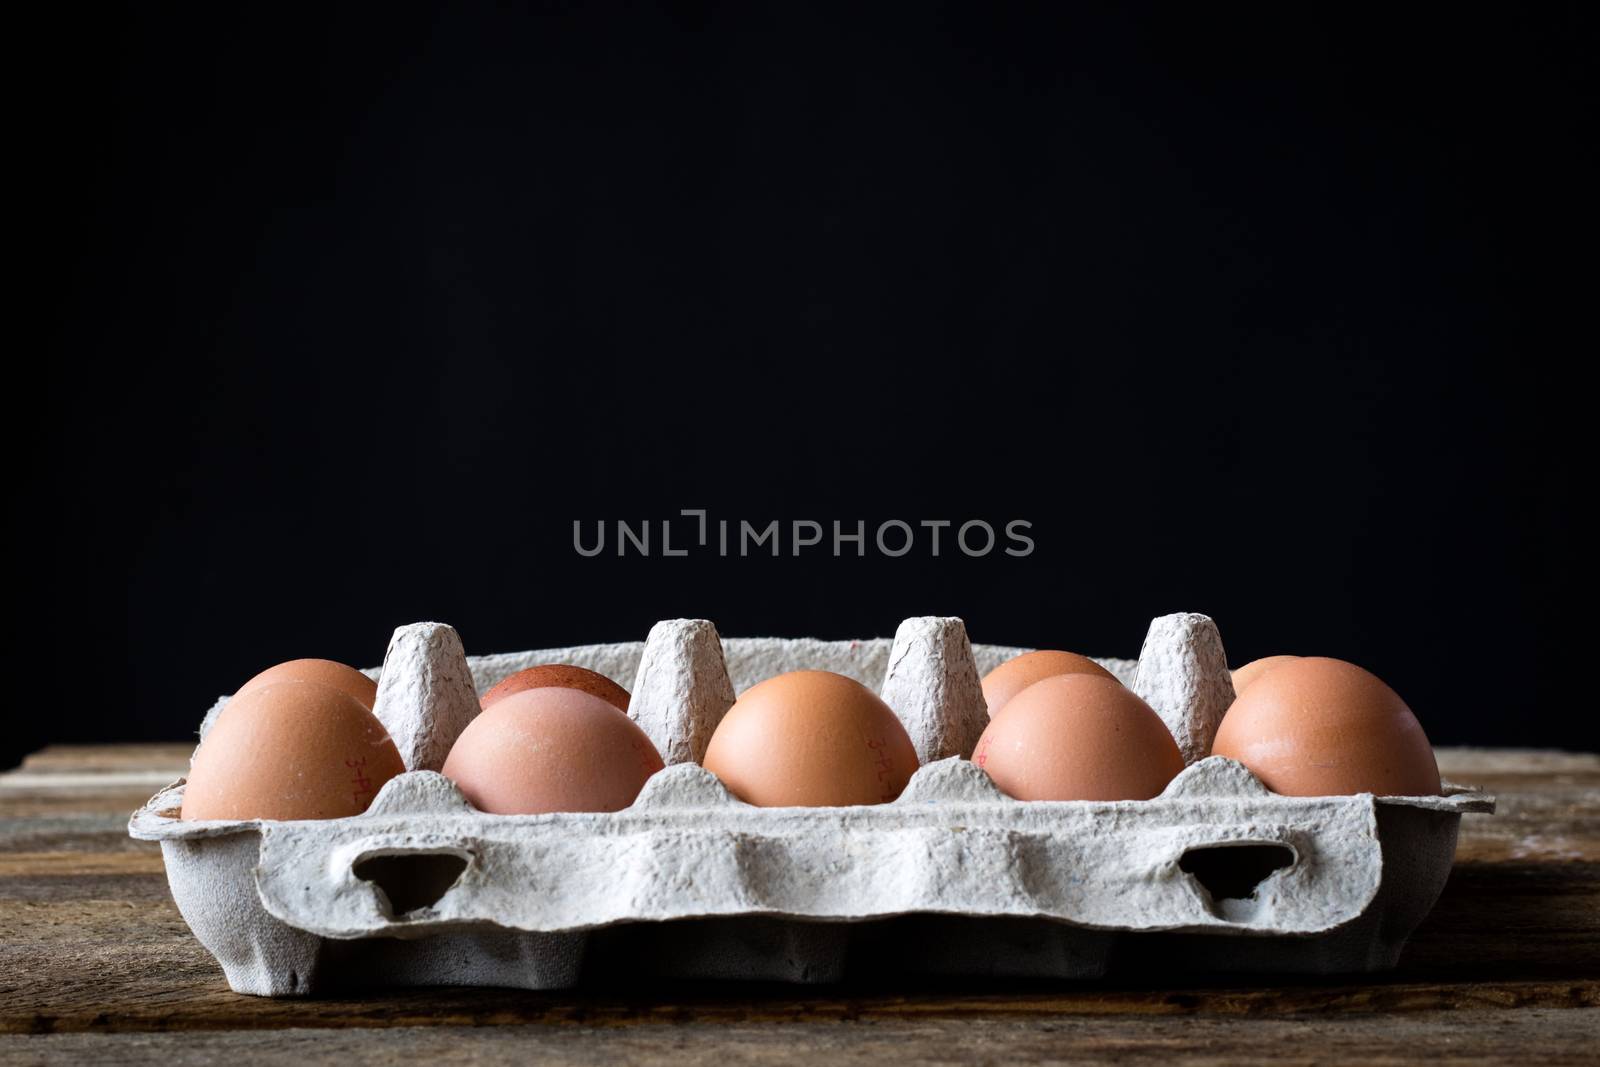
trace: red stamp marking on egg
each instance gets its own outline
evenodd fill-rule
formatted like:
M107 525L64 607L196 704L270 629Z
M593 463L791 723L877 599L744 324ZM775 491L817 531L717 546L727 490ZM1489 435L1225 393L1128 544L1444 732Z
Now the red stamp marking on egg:
M886 742L880 738L867 740L866 744L868 749L878 753L877 757L872 761L878 769L877 776L880 781L892 770L893 763L886 751Z
M898 795L892 788L893 761L887 752L887 743L881 737L867 740L866 745L868 749L878 753L872 764L877 768L876 779L884 788L880 795L881 799L886 802L894 800Z
M352 801L363 808L372 794L372 783L363 770L367 758L362 757L357 759L345 761L346 767L356 771L355 777L351 781L352 787Z

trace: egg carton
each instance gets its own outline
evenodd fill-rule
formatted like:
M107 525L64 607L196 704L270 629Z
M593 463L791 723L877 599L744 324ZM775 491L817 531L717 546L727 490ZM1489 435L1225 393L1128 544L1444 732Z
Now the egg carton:
M1440 797L1279 797L1236 761L1206 755L1233 691L1220 636L1209 617L1185 613L1154 619L1138 660L1099 660L1159 712L1188 764L1157 799L1113 802L1022 802L1004 796L968 757L987 721L980 676L1025 649L971 644L959 618L908 618L892 640L722 639L707 620L664 620L642 641L468 658L454 629L430 622L398 628L379 672L375 707L409 769L385 785L363 815L333 820L180 820L183 780L160 791L130 819L132 837L161 842L170 888L182 915L240 993L281 996L374 985L476 985L550 989L606 978L651 976L825 982L862 974L966 974L1091 979L1115 967L1320 973L1387 969L1436 899L1451 868L1461 814L1493 811L1493 798L1448 784ZM546 662L574 663L633 683L630 711L668 763L624 811L513 816L479 813L437 768L478 708L478 695L515 670ZM801 668L836 670L876 689L909 731L921 764L901 797L881 806L761 809L736 800L698 761L736 692L778 673Z

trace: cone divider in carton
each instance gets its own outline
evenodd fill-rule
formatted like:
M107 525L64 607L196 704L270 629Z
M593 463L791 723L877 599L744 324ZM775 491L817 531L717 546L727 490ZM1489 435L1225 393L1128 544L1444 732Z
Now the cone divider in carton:
M382 722L396 746L407 770L439 770L458 736L479 713L480 706L461 639L452 627L440 623L424 622L399 627L393 633L379 678L373 713Z
M901 623L894 640L880 694L905 727L922 765L953 756L969 758L987 724L988 716L972 648L961 618L913 617Z
M720 638L713 623L705 620L676 619L656 622L647 638L633 686L628 713L651 740L667 765L701 761L711 736L736 697L725 665Z
M1171 732L1187 765L1209 756L1215 734L1235 695L1223 645L1215 623L1207 616L1194 613L1175 613L1153 619L1147 632L1131 689L1155 710Z

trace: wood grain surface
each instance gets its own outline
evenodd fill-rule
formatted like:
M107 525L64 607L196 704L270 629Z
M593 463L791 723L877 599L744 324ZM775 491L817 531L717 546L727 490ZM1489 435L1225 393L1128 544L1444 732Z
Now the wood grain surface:
M127 815L187 764L187 744L47 748L0 781L0 1062L211 1063L233 1056L246 1063L523 1061L844 1064L901 1060L947 1063L1403 1063L1595 1063L1600 1055L1600 770L1600 756L1506 750L1440 750L1446 777L1484 786L1500 798L1500 814L1464 818L1456 868L1435 910L1417 932L1397 972L1351 978L1185 977L1174 986L1124 980L1094 983L948 982L915 987L688 984L550 993L492 989L409 990L335 999L273 1000L235 995L179 917L168 893L158 847L126 837Z

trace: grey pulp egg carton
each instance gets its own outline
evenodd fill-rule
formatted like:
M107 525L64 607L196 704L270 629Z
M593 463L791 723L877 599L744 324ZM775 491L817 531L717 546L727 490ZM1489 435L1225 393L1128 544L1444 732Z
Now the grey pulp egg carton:
M468 658L454 629L428 622L398 628L379 672L375 712L390 732L409 770L386 784L363 815L335 820L180 820L183 780L158 792L129 822L132 837L160 841L172 894L184 918L238 992L278 997L373 985L486 985L548 990L613 975L831 982L848 974L960 974L1091 979L1117 967L1319 973L1388 969L1438 896L1452 865L1460 815L1493 810L1493 799L1459 786L1429 797L1275 796L1238 762L1206 754L1234 691L1213 620L1188 612L1154 619L1138 660L1100 661L1151 705L1173 732L1188 765L1157 799L1113 802L1020 802L1002 795L968 757L987 721L980 676L1025 649L971 644L959 618L908 618L892 640L722 639L706 620L664 620L643 641ZM633 683L630 712L666 760L631 807L618 812L510 816L479 813L438 769L487 688L518 669L550 661L577 664ZM874 687L905 725L922 763L901 798L885 805L834 808L757 808L738 801L698 761L736 692L785 670L831 669Z

